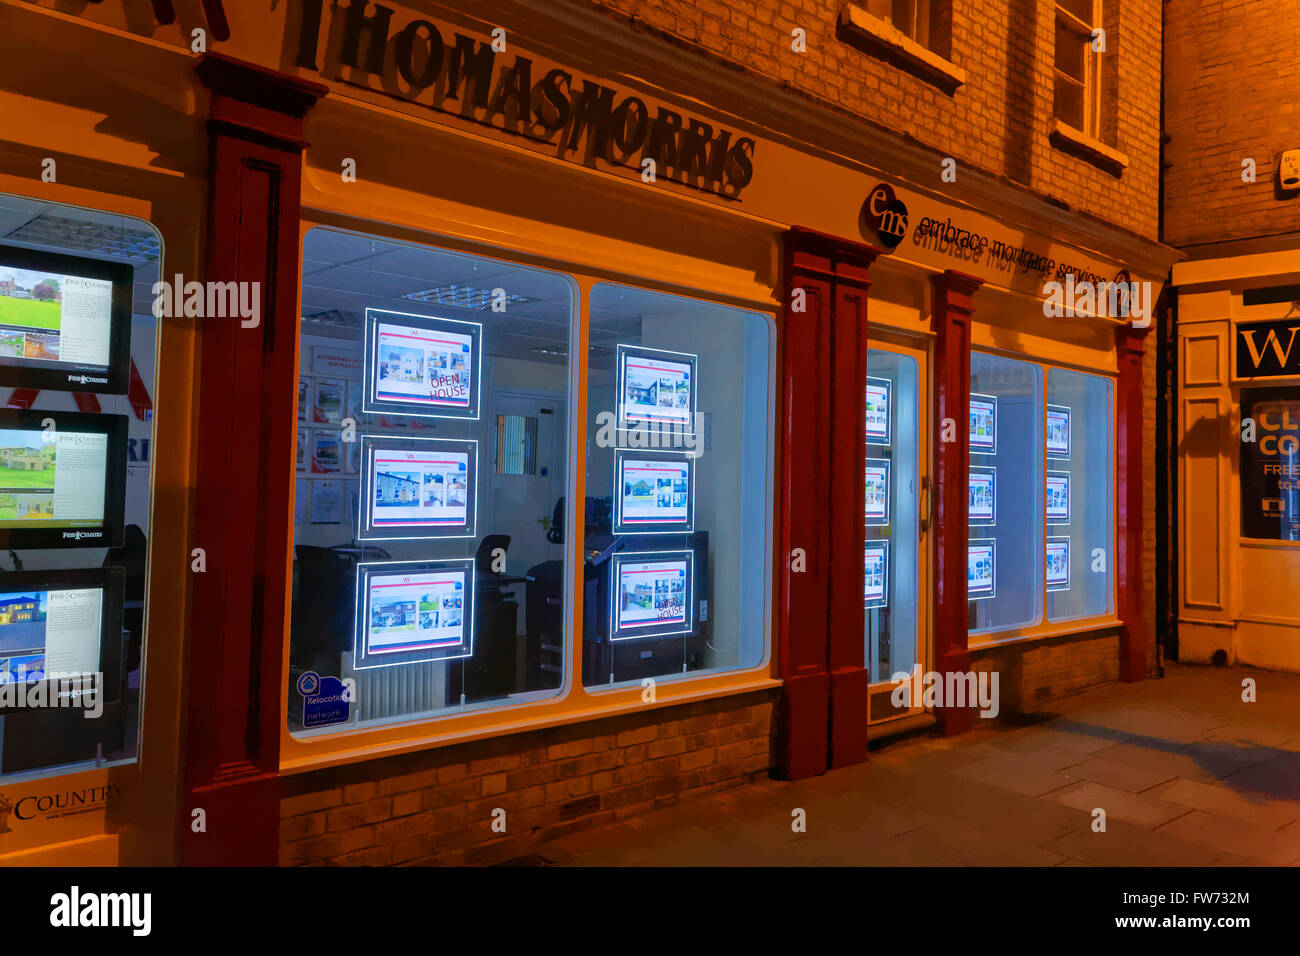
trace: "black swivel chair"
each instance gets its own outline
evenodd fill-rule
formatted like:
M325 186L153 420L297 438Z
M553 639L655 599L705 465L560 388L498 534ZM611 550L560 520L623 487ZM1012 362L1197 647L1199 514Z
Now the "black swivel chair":
M498 551L507 553L512 536L504 534L489 534L484 537L476 552L475 627L473 655L463 663L464 691L468 702L503 697L517 689L516 663L518 602L510 587L521 582L522 578L494 570ZM450 676L454 683L456 676L454 671Z

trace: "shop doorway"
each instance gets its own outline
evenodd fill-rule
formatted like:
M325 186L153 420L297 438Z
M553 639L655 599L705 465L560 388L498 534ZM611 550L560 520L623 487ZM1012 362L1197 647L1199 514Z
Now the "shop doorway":
M871 679L869 719L873 723L920 713L921 707L897 707L891 699L895 674L928 669L928 535L933 496L928 470L928 352L904 340L873 339L867 360L867 381L864 401L867 433L866 460L864 587L865 617L865 656Z

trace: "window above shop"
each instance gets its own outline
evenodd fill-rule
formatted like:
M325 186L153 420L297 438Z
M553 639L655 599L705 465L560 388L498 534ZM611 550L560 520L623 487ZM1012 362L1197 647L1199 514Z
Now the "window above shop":
M1114 68L1114 54L1106 51L1115 38L1108 38L1104 10L1104 0L1059 0L1055 3L1053 60L1054 116L1051 138L1053 145L1082 158L1115 175L1119 175L1127 165L1127 157L1114 147L1117 72Z
M843 41L871 55L890 63L951 94L967 80L966 72L952 61L952 0L868 0L861 4L847 4L840 11L838 34Z

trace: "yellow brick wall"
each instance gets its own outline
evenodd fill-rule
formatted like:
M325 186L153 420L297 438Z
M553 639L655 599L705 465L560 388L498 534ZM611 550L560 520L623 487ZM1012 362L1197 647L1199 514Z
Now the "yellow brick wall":
M1165 240L1174 246L1300 232L1300 192L1279 193L1276 168L1282 150L1300 149L1300 7L1291 0L1168 0L1165 79L1167 135L1165 187ZM1256 183L1242 182L1242 160L1255 159Z
M842 0L564 0L572 4L599 10L627 27L668 38L699 59L701 70L723 61L776 90L784 84L796 94L913 139L967 165L1017 183L1068 208L1155 239L1158 223L1161 50L1161 0L1112 0L1105 54L1117 80L1109 92L1116 104L1110 112L1111 144L1127 156L1129 166L1118 178L1052 146L1054 6L1042 0L952 0L952 61L967 72L969 80L952 95L836 38L836 24ZM808 51L796 54L791 46L795 28L806 30ZM934 186L942 185L937 161Z

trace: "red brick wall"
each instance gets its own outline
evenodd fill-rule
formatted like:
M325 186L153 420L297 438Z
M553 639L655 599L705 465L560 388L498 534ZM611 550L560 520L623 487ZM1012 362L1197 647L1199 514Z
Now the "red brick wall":
M498 862L525 854L530 846L574 830L610 821L767 776L770 765L771 726L775 691L724 698L487 740L287 777L281 808L281 864L473 864ZM492 832L493 810L505 809L506 833Z
M1278 194L1276 169L1282 150L1300 148L1300 11L1293 0L1168 0L1166 8L1166 105L1165 240L1173 246L1300 231L1300 194ZM1242 159L1256 160L1256 183L1242 182Z
M836 20L843 3L824 0L567 0L579 6L597 8L629 26L667 36L702 58L724 61L775 87L784 83L794 92L918 141L959 162L1014 181L1068 206L1153 239L1157 235L1161 59L1161 0L1108 0L1106 71L1116 78L1103 98L1113 100L1103 138L1126 155L1130 164L1119 179L1051 146L1048 139L1053 117L1054 6L1041 0L952 0L952 61L967 72L969 81L952 95L836 38ZM792 31L798 26L807 32L807 52L791 50Z

